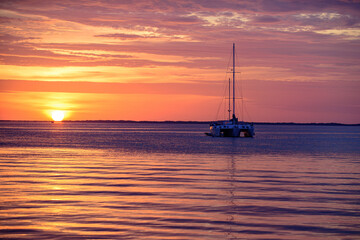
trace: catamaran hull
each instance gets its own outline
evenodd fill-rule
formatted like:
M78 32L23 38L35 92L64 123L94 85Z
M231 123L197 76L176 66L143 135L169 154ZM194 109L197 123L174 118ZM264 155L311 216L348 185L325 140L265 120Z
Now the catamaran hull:
M252 125L242 126L243 125L227 126L216 125L214 126L210 126L210 133L208 134L207 135L215 137L254 137L255 134L254 129Z

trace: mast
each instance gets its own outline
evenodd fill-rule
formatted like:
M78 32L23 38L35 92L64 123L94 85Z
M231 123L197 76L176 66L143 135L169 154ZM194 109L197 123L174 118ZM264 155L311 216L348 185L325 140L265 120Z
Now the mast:
M233 43L233 120L235 117L235 43Z
M231 81L229 77L229 81L228 85L229 83L228 94L229 94L228 101L228 106L229 120L231 120Z

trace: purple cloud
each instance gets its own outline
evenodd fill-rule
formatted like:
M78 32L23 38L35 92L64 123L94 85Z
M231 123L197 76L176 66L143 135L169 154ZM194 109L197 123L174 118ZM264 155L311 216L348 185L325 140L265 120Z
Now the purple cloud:
M271 16L265 15L263 16L255 17L253 20L254 22L259 23L272 23L279 22L280 20L279 18Z
M102 37L109 38L122 39L126 40L129 39L133 39L150 38L154 38L154 36L143 36L135 34L122 34L116 33L118 34L107 34L99 35L95 35L95 37Z

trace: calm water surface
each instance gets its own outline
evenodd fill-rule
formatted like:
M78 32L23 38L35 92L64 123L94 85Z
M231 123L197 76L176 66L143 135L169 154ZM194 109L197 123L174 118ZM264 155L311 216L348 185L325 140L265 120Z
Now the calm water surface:
M257 125L255 139L214 138L205 136L208 126L204 124L92 123L0 122L0 239L360 239L360 127L348 126L273 126Z

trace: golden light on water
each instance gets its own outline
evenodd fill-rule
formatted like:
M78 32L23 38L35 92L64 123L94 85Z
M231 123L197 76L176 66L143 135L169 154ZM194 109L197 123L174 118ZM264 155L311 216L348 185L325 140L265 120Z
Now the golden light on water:
M54 121L62 121L64 119L65 115L65 111L57 110L55 110L51 112L51 116Z

